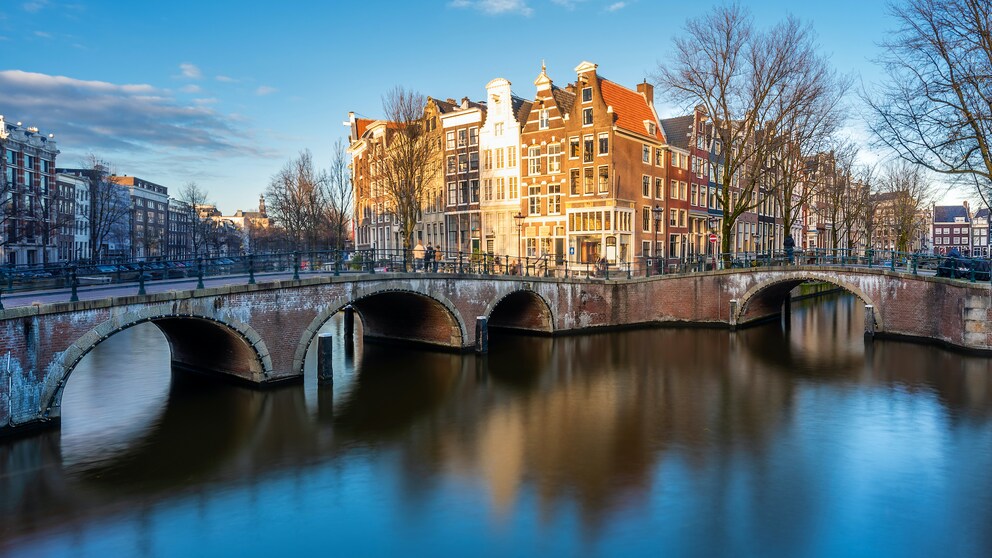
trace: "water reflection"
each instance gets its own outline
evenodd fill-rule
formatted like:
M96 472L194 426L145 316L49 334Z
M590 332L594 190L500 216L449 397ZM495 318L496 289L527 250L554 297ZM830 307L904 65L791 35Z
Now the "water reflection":
M468 541L484 555L623 554L836 556L854 549L868 555L992 554L992 437L992 372L989 361L904 342L863 343L861 306L850 296L795 303L791 326L785 330L775 324L734 332L705 329L658 329L550 338L493 335L489 356L455 355L384 346L359 347L348 356L337 320L324 327L336 335L334 389L316 386L311 354L305 384L262 393L180 376L170 380L167 355L153 330L135 328L99 347L70 380L63 403L64 430L0 446L0 550L16 554L137 552L166 555L198 554L320 551L329 528L342 554L454 553ZM196 525L183 520L195 509Z

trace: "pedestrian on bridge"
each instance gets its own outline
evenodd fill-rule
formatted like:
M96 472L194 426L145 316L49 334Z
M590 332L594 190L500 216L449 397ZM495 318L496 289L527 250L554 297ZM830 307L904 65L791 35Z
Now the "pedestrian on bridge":
M791 234L786 236L783 244L786 254L788 263L791 264L793 263L795 245L795 241Z
M420 240L418 240L416 245L413 250L414 260L414 270L416 271L420 270L423 266L425 253L425 248Z

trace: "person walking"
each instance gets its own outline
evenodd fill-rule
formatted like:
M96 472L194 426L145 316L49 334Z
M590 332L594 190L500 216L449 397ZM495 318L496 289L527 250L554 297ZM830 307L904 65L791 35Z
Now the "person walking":
M424 271L427 272L431 271L432 265L434 261L435 255L435 250L432 244L430 242L426 248L424 256Z
M416 245L413 250L414 260L414 271L420 270L423 265L424 261L425 252L425 248L420 240L418 240Z
M795 241L792 235L790 234L786 236L783 244L785 249L786 254L788 263L792 265L794 257Z

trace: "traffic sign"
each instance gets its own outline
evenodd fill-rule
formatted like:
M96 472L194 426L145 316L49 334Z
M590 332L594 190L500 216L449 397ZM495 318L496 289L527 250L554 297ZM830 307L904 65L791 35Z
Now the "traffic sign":
M718 237L717 234L713 233L710 233L709 236L709 240L711 243L715 243L718 241Z

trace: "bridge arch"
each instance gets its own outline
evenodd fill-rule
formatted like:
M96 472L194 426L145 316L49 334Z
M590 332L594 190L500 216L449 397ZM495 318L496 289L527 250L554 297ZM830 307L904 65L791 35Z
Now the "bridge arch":
M361 318L365 337L398 340L439 347L461 349L465 347L468 334L464 319L453 303L445 297L434 293L429 294L410 289L388 286L333 300L315 317L304 331L295 351L292 369L303 373L307 351L321 327L334 315L350 304Z
M758 282L749 288L738 300L736 315L732 316L732 325L745 324L769 315L778 313L792 289L806 281L813 281L829 283L847 291L856 296L865 304L874 306L875 310L876 330L884 331L882 320L883 313L876 300L871 297L853 281L835 273L797 271L784 273Z
M265 343L261 337L253 328L239 321L200 314L174 312L171 306L165 307L148 307L114 316L93 328L76 340L49 365L42 394L44 416L59 416L62 397L66 383L80 360L98 345L118 333L142 323L151 322L163 333L169 344L172 363L198 370L228 374L234 378L262 384L272 377L273 369L272 361Z
M495 328L501 328L553 334L556 318L549 302L537 292L529 289L522 289L509 292L487 304L485 314L489 319L489 326Z

